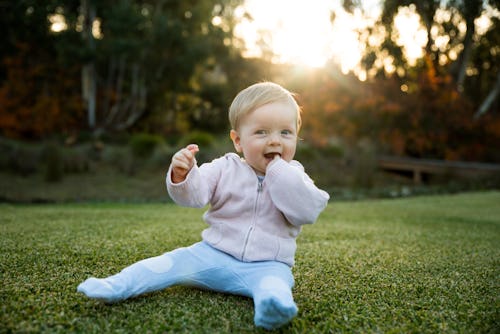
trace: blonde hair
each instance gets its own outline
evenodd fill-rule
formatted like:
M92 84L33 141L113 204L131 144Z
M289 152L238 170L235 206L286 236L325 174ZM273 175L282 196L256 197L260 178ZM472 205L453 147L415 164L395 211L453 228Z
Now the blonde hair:
M256 109L262 106L270 103L281 102L289 103L292 108L296 110L297 116L297 132L300 128L301 124L301 109L295 99L293 94L278 84L271 82L260 82L252 85L239 92L231 104L229 111L229 120L232 129L237 130L240 124L242 118Z

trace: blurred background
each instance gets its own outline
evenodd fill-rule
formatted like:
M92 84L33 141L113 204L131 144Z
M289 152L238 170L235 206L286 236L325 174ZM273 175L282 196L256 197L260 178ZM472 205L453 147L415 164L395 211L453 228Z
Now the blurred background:
M295 92L304 113L297 155L317 184L338 199L409 196L413 194L499 188L500 138L500 1L464 0L395 1L317 0L112 0L29 0L23 1L0 1L1 36L0 59L0 202L130 201L167 200L163 178L173 153L189 142L200 144L200 164L233 150L228 134L227 108L238 91L258 81L272 80Z

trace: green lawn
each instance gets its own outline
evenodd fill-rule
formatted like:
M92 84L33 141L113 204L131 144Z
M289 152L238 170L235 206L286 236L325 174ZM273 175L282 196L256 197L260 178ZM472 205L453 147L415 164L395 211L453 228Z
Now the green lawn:
M405 199L331 203L315 225L305 227L298 241L299 246L294 271L296 282L294 293L299 309L299 316L279 331L286 333L364 332L403 333L500 333L500 191L442 196L417 197ZM257 332L253 324L253 305L250 299L187 288L177 287L110 306L85 298L76 293L76 285L90 275L107 276L138 260L196 242L204 225L201 220L202 210L181 208L170 204L92 204L12 205L2 204L0 208L0 333L17 332L150 333L234 333Z

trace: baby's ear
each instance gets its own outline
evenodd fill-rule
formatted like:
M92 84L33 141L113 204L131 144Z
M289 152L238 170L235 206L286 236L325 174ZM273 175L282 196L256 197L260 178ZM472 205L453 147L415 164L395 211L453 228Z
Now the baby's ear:
M241 153L242 151L240 143L240 137L237 131L236 131L232 129L230 132L230 137L233 142L233 144L235 148L238 153Z

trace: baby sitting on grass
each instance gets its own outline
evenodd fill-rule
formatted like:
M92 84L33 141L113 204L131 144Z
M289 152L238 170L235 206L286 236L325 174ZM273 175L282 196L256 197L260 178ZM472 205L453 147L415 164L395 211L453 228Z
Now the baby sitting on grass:
M174 250L159 256L140 261L124 269L120 273L103 279L89 278L78 286L78 291L89 297L111 303L176 285L191 286L253 298L255 311L254 318L255 325L268 329L275 329L289 322L298 312L292 293L294 279L291 270L296 249L296 240L303 224L313 224L328 202L329 195L315 186L301 164L294 159L301 121L299 106L289 91L274 83L266 82L255 84L241 91L230 105L229 116L231 127L230 136L237 152L242 154L243 158L233 152L198 167L195 156L199 149L195 144L188 145L173 156L166 180L169 195L179 205L199 208L211 204L203 219L210 226L202 232L202 241L188 247Z

